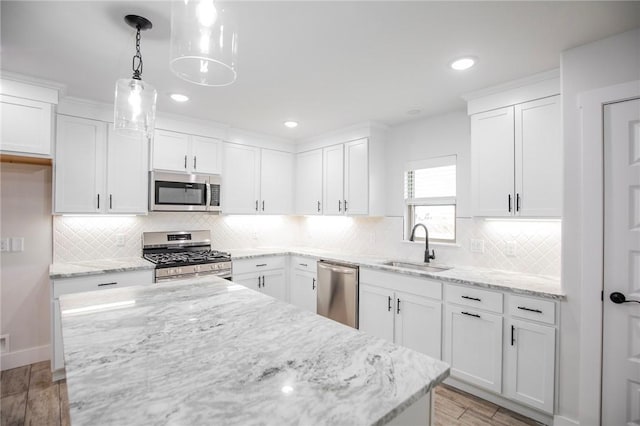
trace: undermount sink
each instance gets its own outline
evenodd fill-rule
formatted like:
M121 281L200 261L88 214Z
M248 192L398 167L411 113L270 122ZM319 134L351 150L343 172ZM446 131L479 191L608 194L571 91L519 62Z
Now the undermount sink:
M381 263L386 266L401 267L399 268L413 269L428 272L440 272L445 271L451 269L450 267L446 267L434 266L424 263L415 263L399 261L389 261L387 262Z

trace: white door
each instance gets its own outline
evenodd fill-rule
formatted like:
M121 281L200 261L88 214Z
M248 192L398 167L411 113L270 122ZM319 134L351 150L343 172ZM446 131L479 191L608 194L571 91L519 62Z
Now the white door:
M396 292L396 310L395 333L395 343L420 352L437 359L441 359L442 313L442 303L430 300L426 298L407 293L400 292Z
M140 137L136 138L117 134L110 123L108 129L107 152L107 196L106 203L107 211L113 213L147 213L148 209L148 152L147 139Z
M222 147L222 142L216 139L198 136L191 136L191 168L194 173L215 174L221 174Z
M55 166L55 213L93 213L104 212L107 201L104 192L105 187L106 123L99 121L62 115L58 115Z
M514 107L508 107L492 111L471 115L471 155L472 177L472 204L474 216L513 216L514 205Z
M308 271L293 269L292 279L291 280L289 294L289 302L303 309L316 313L317 304L316 287L316 273Z
M394 320L395 310L394 296L393 291L361 283L359 285L359 329L370 334L387 340L392 343L394 339Z
M260 149L253 147L228 143L223 143L223 150L222 196L222 211L226 214L257 214L259 210L260 182Z
M2 117L2 125L0 129L0 150L9 151L51 156L52 104L4 95L0 95L0 117Z
M181 172L186 172L190 171L189 156L189 136L185 134L161 130L154 130L152 166L153 170L163 170Z
M516 193L515 208L516 214L521 216L548 217L561 217L562 195L563 146L561 136L561 124L560 95L529 102L515 106L515 175Z
M502 317L497 315L485 313L468 308L446 305L446 315L444 361L451 365L451 376L489 390L499 393L501 392L502 369Z
M553 415L554 401L555 353L555 328L518 320L510 320L505 329L505 344L506 348L505 355L505 394L509 397L549 413Z
M338 215L343 214L344 161L343 144L328 147L323 149L323 213L329 215Z
M261 290L266 294L279 300L284 301L286 300L286 282L284 270L281 269L277 270L265 271L261 274L262 278Z
M322 190L323 158L322 149L319 149L301 153L296 155L296 173L295 186L296 214L305 215L322 215Z
M260 212L268 214L292 214L293 180L293 154L285 152L268 149L261 149L261 178L260 189L261 199Z
M640 301L640 100L633 100L605 106L604 111L604 192L604 286L603 357L602 425L640 425L640 303L633 302L616 304L611 300L611 294L618 291L629 301Z
M353 215L365 215L368 213L369 191L368 152L368 141L366 138L344 144L344 210L346 214Z

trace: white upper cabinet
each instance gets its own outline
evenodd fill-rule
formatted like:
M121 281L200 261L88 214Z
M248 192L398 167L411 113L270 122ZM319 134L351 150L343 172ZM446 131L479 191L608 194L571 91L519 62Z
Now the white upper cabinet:
M222 141L216 139L163 130L156 130L154 134L152 168L155 170L160 170L189 173L219 174L221 170Z
M471 118L471 146L473 215L478 216L500 217L507 216L536 217L561 217L562 171L562 146L560 122L560 96L557 95L489 111L473 114Z
M369 169L368 140L364 138L347 143L331 146L323 149L323 213L330 215L365 215L369 213Z
M147 214L148 185L147 166L148 152L146 139L134 138L118 135L113 131L111 123L82 118L59 115L57 121L57 139L56 143L54 213L114 213Z
M323 149L323 213L329 215L336 215L343 214L344 192L344 148L343 144L328 147Z
M2 126L0 126L0 150L4 153L23 156L46 157L51 157L53 153L53 121L54 107L58 102L58 91L54 89L31 85L12 80L0 79L0 117L2 117Z
M323 172L323 149L317 149L311 151L303 152L296 155L295 201L296 205L295 210L297 214L308 215L321 215L323 210L322 195L323 184L322 180Z
M293 155L290 153L266 149L261 149L261 178L260 182L261 206L260 204L261 213L272 214L292 214L293 178Z

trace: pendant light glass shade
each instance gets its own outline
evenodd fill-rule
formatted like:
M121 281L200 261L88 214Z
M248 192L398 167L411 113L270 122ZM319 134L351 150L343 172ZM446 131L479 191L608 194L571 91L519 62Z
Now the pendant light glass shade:
M193 83L208 86L225 86L233 83L237 76L237 52L238 40L237 27L232 15L219 3L212 0L181 0L172 2L170 62L171 69L180 78Z
M134 136L142 134L146 137L151 137L154 129L156 108L157 92L153 86L141 80L124 78L116 81L114 111L114 127L117 132L125 135Z

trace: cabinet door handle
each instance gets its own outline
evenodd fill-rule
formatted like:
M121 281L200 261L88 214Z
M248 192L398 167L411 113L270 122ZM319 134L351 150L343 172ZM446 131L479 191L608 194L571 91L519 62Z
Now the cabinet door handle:
M464 295L462 296L461 297L461 298L466 299L472 300L480 302L481 300L480 298L472 297Z
M104 286L116 285L119 283L115 282L110 282L106 283L102 283L98 284L99 287Z
M256 264L256 267L262 267L267 266L267 264Z
M299 265L304 267L308 267L308 264L302 263L299 264Z
M520 196L518 192L516 195L516 212L519 212L520 210Z
M508 194L508 211L510 212L512 211L511 198L511 194Z
M100 209L100 194L97 194L97 209Z
M391 296L388 296L388 311L391 311L392 307L391 304L392 300Z
M258 276L258 288L262 287L261 286L261 278L262 277Z
M511 326L511 346L514 346L515 340L514 336L515 330L515 328L512 324Z
M400 301L401 303L400 299L397 299L397 314L401 313L400 312Z
M187 155L185 155L184 158L184 168L187 169Z
M265 276L262 276L262 286L264 289L265 285Z
M255 205L255 210L258 211L259 209L259 202L260 201L256 200Z
M529 308L522 306L518 306L517 309L518 309L530 312L538 313L542 314L544 312L540 311L542 310Z
M347 209L347 200L344 200L344 210L346 213Z
M340 199L338 203L339 207L339 212L343 211L342 210L342 202Z
M197 156L194 156L193 163L193 169L196 170L197 166Z
M110 209L114 208L112 206L112 194L110 194L109 197L109 209Z
M317 201L317 212L320 212L320 208L321 206L320 201Z
M263 199L262 204L262 211L266 210L265 209L265 202Z
M315 289L316 278L312 278L312 290L316 290Z
M480 315L467 312L463 311L462 310L461 314L474 317L479 318L481 318Z

